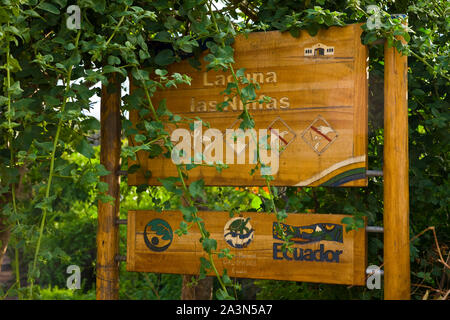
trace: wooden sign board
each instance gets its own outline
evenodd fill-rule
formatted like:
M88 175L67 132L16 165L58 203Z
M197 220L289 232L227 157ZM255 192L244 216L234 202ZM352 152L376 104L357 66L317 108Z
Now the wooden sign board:
M235 52L235 70L245 68L246 77L260 85L260 90L256 90L258 99L268 95L272 102L264 103L255 102L249 105L249 111L255 122L255 129L278 130L280 151L279 166L272 183L279 186L367 186L367 124L368 94L367 71L368 50L360 41L361 29L358 24L341 27L334 27L321 31L313 38L304 30L297 39L288 33L272 32L257 32L238 37L233 45ZM231 80L230 73L210 71L206 72L203 58L209 52L205 52L200 60L203 64L200 71L193 68L186 59L167 68L170 73L176 72L189 75L192 79L191 86L185 85L159 92L153 98L153 103L156 107L162 99L166 99L167 108L175 114L193 119L197 117L225 134L226 129L238 129L241 120L237 119L243 108L236 96L222 112L216 110L216 106L229 97L220 94ZM225 185L258 186L265 185L265 181L259 173L250 176L249 171L255 166L246 161L245 164L228 164L229 168L219 172L215 168L200 166L189 171L191 182L203 178L206 185ZM142 170L128 176L128 183L132 185L147 184L160 185L158 179L177 175L176 167L170 158L149 159L144 151L138 155L141 160ZM136 124L139 116L136 110L130 112L130 120ZM150 179L144 177L147 169L153 173ZM246 153L248 144L242 147ZM129 161L130 166L138 162ZM169 133L174 128L167 127ZM228 147L225 140L223 148Z
M299 281L354 285L365 285L365 273L367 261L367 241L365 228L354 231L345 232L345 226L340 222L346 215L330 214L290 214L281 227L292 236L293 252L283 251L282 246L283 242L279 235L276 218L273 214L250 212L231 218L227 212L199 212L199 216L203 219L213 239L217 240L218 246L217 250L228 248L234 256L231 260L215 256L215 264L221 274L225 268L231 277ZM128 216L127 253L127 271L185 274L199 274L200 257L207 257L200 242L200 232L195 224L187 235L179 236L175 234L183 218L181 213L176 211L166 211L161 213L152 211L129 211Z

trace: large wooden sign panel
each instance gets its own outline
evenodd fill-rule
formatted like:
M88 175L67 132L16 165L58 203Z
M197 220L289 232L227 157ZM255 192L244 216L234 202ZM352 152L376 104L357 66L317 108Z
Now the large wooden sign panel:
M261 85L257 93L259 99L265 95L272 98L271 102L261 103L256 102L249 105L249 110L255 121L255 129L278 130L280 147L279 168L275 175L274 185L297 186L367 186L365 173L367 166L367 49L360 41L361 30L360 25L351 25L343 28L335 27L320 31L314 38L303 31L298 39L287 33L273 32L258 32L237 38L234 45L235 55L235 70L245 68L245 76ZM201 71L194 69L186 60L169 67L169 72L188 74L192 79L192 85L158 92L153 99L155 106L162 99L166 99L168 109L174 113L191 119L198 117L225 134L226 129L238 129L241 121L237 119L243 108L237 97L233 99L223 112L217 111L216 106L227 98L220 94L226 88L230 75L222 72L205 71L205 62ZM248 175L253 166L248 160L243 164L228 164L229 168L219 172L210 167L200 166L189 171L191 180L203 178L206 185L264 185L265 181L260 174ZM143 184L160 185L158 178L177 176L176 166L167 158L148 159L145 153L140 153L142 170L128 176L129 185ZM134 124L139 120L134 110L129 117ZM149 180L144 177L146 169L153 173ZM227 146L226 140L223 144L224 151Z
M298 281L356 285L365 285L365 273L367 260L366 233L364 228L355 231L345 232L345 226L340 222L345 215L331 214L290 214L281 227L293 238L292 252L284 251L282 247L283 242L279 234L276 220L273 214L250 212L231 218L227 212L199 212L213 238L218 242L217 251L227 247L234 256L232 260L215 258L215 263L220 273L226 268L229 276L234 277ZM174 211L159 212L149 211L130 211L128 215L127 256L127 271L185 274L198 274L200 265L200 257L206 256L199 241L201 235L196 225L192 227L187 235L179 236L174 233L182 220L182 213Z

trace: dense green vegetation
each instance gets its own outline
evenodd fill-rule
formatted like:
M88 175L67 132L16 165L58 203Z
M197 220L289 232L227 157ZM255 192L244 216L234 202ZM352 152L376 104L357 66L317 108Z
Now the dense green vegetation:
M90 107L90 99L99 93L92 85L100 81L105 85L113 72L123 79L130 73L140 88L134 94L123 97L123 125L125 137L137 133L125 116L127 111L137 108L142 119L139 129L146 133L139 136L140 146L129 146L124 139L122 169L127 171L126 158L143 149L155 156L173 148L163 127L168 123L176 123L184 120L170 112L170 106L151 100L152 92L190 80L182 74L167 75L163 67L187 57L193 65L206 64L209 68L229 70L236 80L227 88L246 105L254 99L257 85L246 82L239 71L232 68L233 52L230 45L235 34L265 30L282 30L299 37L299 30L304 29L313 35L321 28L359 22L364 24L363 43L370 45L369 165L373 168L382 168L383 129L382 112L383 44L372 44L378 39L384 39L408 56L411 237L420 234L411 244L412 298L439 298L449 290L449 271L440 260L437 242L444 259L448 262L450 238L448 201L450 197L448 173L449 138L448 131L449 52L450 4L445 1L333 1L313 0L225 1L220 5L214 1L190 0L183 1L83 0L0 0L0 79L3 85L0 97L0 233L10 229L10 236L2 238L0 248L7 243L16 279L12 287L1 288L0 294L25 298L89 299L95 297L95 244L97 200L110 201L103 193L108 188L99 178L109 173L99 163L98 152L86 138L99 129L99 121L85 114ZM191 223L199 223L196 213L198 205L226 211L258 210L272 212L280 219L288 212L332 212L353 214L355 227L364 215L371 225L382 225L383 192L381 179L372 178L367 188L249 188L245 189L202 187L201 181L186 189L179 184L189 173L189 168L181 167L179 176L165 181L164 187L128 187L124 178L121 185L121 218L131 209L182 209L186 222L180 232ZM330 285L271 281L255 281L237 293L237 298L247 296L246 290L257 293L256 298L275 299L374 299L382 297L382 290ZM181 276L127 273L122 264L120 298L125 299L179 299L181 287ZM72 263L82 268L82 289L74 292L65 289L67 276L65 268ZM382 265L382 235L369 236L369 264ZM216 298L234 297L233 280L218 274L216 278ZM66 9L71 3L81 7L81 30L68 30ZM209 238L206 227L202 241L205 251L212 256L216 241ZM251 114L245 110L240 116L244 127L253 127ZM402 25L402 21L391 16L397 13L408 14L408 33ZM194 58L207 47L212 51L205 62ZM393 40L398 34L409 40L407 46ZM367 12L367 5L376 4L380 10ZM125 253L125 228L122 235L121 250ZM432 231L420 232L431 226L436 228L436 240ZM160 139L164 141L164 148L153 142ZM187 206L179 199L182 194L187 200ZM380 23L366 24L369 18ZM206 260L204 267L214 268Z

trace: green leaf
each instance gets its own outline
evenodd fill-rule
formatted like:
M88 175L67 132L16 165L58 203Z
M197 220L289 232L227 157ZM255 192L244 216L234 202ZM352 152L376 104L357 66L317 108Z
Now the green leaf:
M119 73L123 75L125 77L127 77L127 73L125 69L117 67L115 67L111 65L107 65L103 67L103 72L104 74L113 73Z
M102 164L96 164L95 167L97 175L102 176L104 176L110 174L111 172L107 170L106 169Z
M168 115L170 116L171 114L172 113L167 110L166 101L166 100L164 97L159 103L158 110L157 108L156 112L159 117L165 116L163 115Z
M252 200L250 206L255 209L260 209L262 202L263 201L259 198L261 197L255 196Z
M236 77L238 78L245 77L245 68L241 68L237 70L236 73Z
M142 61L143 60L150 58L150 53L149 55L148 51L145 51L141 49L139 51L139 57Z
M23 91L20 86L20 81L16 81L9 89L10 94L16 96L20 95Z
M203 257L201 257L200 260L200 264L199 279L204 279L209 270L212 268L210 261Z
M0 172L2 175L2 179L6 180L3 182L5 183L14 183L18 182L19 178L19 170L16 168L14 168L0 167Z
M243 91L241 91L246 100L254 100L256 97L255 86L254 84L250 84L248 85L241 90Z
M51 196L50 196L43 199L34 206L37 208L39 208L43 210L43 211L45 210L51 212L53 211L53 202L56 198L57 197L56 194Z
M376 32L369 32L364 36L363 43L366 44L370 44L376 40L377 40L377 36Z
M189 185L189 191L194 198L199 197L203 198L204 200L206 196L204 190L204 183L203 179L200 179L200 180L193 182Z
M201 64L201 63L198 59L194 58L192 58L192 57L188 59L189 64L194 68L198 70L200 70Z
M155 41L164 42L168 43L171 42L171 36L169 32L165 31L159 31L155 36L153 40Z
M96 130L100 130L100 124L99 120L94 117L91 117L91 118L83 120L81 123L81 128L82 126L83 131ZM59 103L59 100L58 101Z
M357 229L364 228L365 224L364 219L360 217L356 217L355 220L355 224Z
M233 89L237 89L238 87L236 83L234 82L229 82L227 85L226 89L225 90L221 92L221 94L230 95L232 93Z
M300 36L300 29L298 28L293 28L289 29L290 34L294 37L297 38Z
M188 225L185 221L181 221L180 224L180 226L178 230L176 231L179 236L188 234Z
M172 50L170 49L164 49L157 54L155 58L155 63L161 66L165 66L170 64L174 62L175 60L175 58Z
M22 69L18 61L18 60L11 56L10 57L9 62L10 66L10 70L13 72L21 71Z
M354 219L351 217L344 217L341 221L342 224L348 225L352 225L354 223Z
M255 124L254 120L248 113L242 112L239 117L242 120L239 127L240 128L244 130L254 128Z
M156 69L155 72L155 74L161 77L163 77L167 75L168 71L163 69Z
M207 253L211 253L217 249L217 241L214 239L209 238L205 238L204 240L203 238L202 244L203 248Z
M413 90L412 90L411 94L414 96L424 96L425 94L426 93L422 90L418 88L417 88Z
M24 11L25 14L30 16L33 17L37 18L41 18L41 17L36 11L29 9Z
M83 8L92 8L95 12L102 13L105 11L106 3L106 1L104 0L80 0L80 6Z
M346 232L348 232L355 229L355 221L353 217L344 217L341 221L346 227Z
M134 164L128 168L127 173L130 174L136 173L140 168L141 166L138 164Z
M0 106L6 105L8 101L8 98L4 96L0 96Z
M188 206L190 207L183 207L179 210L182 212L184 220L187 222L192 222L194 218L194 216L197 212L197 211L196 207Z
M222 277L222 280L225 286L229 286L232 285L232 281L230 277L228 275L226 270L225 268L224 273Z
M139 142L144 142L146 140L146 136L141 134L136 134L134 138L136 142L141 143Z
M110 55L107 60L109 65L120 65L121 61L120 58L119 58L115 56Z
M58 15L60 14L60 10L54 5L50 3L46 2L40 2L38 6L36 7L45 11Z
M106 204L107 203L114 204L115 198L109 195L102 193L101 193L97 196L99 200L100 202L101 200L101 202Z
M82 138L78 144L77 144L75 149L80 153L86 157L89 158L93 158L95 154L95 152L91 144L89 144L85 138Z
M45 103L49 106L59 106L61 103L61 101L57 98L53 96L48 95L44 95L44 98L43 96Z
M230 253L230 249L228 248L225 248L221 249L219 254L218 255L219 258L226 258L230 260L233 258L233 254Z
M180 195L182 194L182 190L175 185L177 184L175 183L180 182L180 178L176 177L167 177L169 178L159 179L159 180L166 189L166 190L170 192L174 192L175 194Z
M144 70L133 68L131 73L136 80L140 81L145 80L149 80L149 72Z
M216 296L218 300L236 300L232 296L228 294L228 292L222 289L218 289L216 292Z
M109 187L108 183L101 181L99 183L98 181L97 187L98 191L102 193L107 192L109 188Z
M320 29L320 25L316 23L310 23L312 24L308 24L306 30L307 28L308 34L312 36L316 36L316 35Z
M137 193L141 193L145 191L146 191L149 186L148 184L141 184L137 186L136 191Z
M0 128L11 129L12 129L16 127L20 126L20 123L14 122L4 122L0 124Z
M356 210L354 206L350 204L345 204L344 209L343 207L343 212L346 213L351 214L355 213L355 209Z
M286 210L282 209L284 210L278 210L277 215L277 220L279 221L283 221L288 217L288 213L287 215Z

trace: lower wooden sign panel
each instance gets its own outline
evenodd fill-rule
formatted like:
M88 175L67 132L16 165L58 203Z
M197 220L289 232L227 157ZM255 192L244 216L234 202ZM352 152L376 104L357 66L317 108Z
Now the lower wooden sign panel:
M215 263L220 273L226 269L230 277L299 281L355 285L365 285L365 273L367 261L367 241L365 229L346 232L341 220L347 216L336 214L290 214L284 223L278 225L274 214L249 212L230 218L228 212L212 212L207 211L199 213L212 237L217 240L218 246L217 251L227 247L234 256L231 260L215 256ZM152 211L130 211L128 217L127 254L127 271L185 274L198 274L200 265L200 257L206 256L199 241L201 235L196 225L192 226L187 235L179 236L174 232L183 220L181 212L175 211L156 212ZM282 249L283 242L279 234L279 227L284 229L294 243L291 252Z

